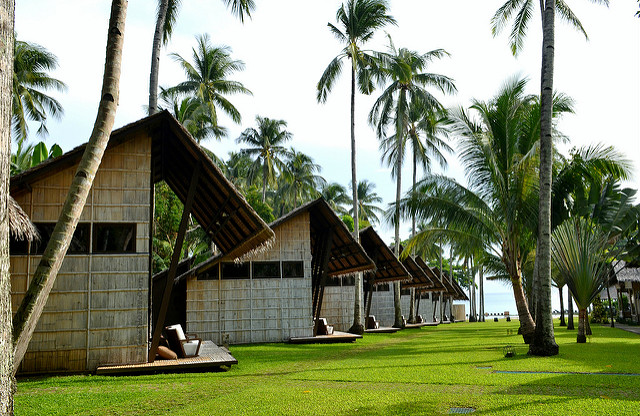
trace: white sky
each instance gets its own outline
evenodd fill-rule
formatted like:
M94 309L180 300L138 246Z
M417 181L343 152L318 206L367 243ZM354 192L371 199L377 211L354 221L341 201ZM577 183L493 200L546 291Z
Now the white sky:
M222 1L204 0L184 0L173 38L161 57L160 86L173 86L184 79L184 75L168 54L175 51L190 60L196 34L209 33L213 44L225 44L233 48L232 57L246 62L246 69L233 77L252 91L254 95L229 97L243 115L242 126L223 118L222 124L229 128L229 137L220 141L210 140L204 144L222 158L237 147L234 140L245 128L253 126L256 115L286 120L293 135L292 146L312 156L323 167L322 176L346 186L350 180L348 72L344 72L325 105L316 104L315 86L324 69L342 48L327 28L327 22L335 23L335 13L342 1L259 0L252 19L240 24L224 6ZM571 140L569 147L603 142L616 147L633 162L637 173L628 185L640 189L637 169L640 164L640 20L633 16L638 9L636 0L613 0L609 9L584 0L568 2L589 33L589 41L562 22L556 19L555 88L571 96L576 102L576 114L565 117L558 126ZM510 54L506 33L494 39L490 31L490 18L504 0L391 0L390 13L398 20L398 26L387 28L397 47L406 47L421 52L444 47L452 56L432 64L428 70L453 77L460 92L456 96L439 98L448 106L468 106L471 98L488 100L509 77L519 74L530 78L529 93L539 91L541 37L539 14L533 19L525 47L517 59ZM68 85L67 93L54 94L64 106L65 114L61 121L50 120L48 144L58 143L66 151L87 141L94 123L102 78L110 0L21 0L16 2L16 31L19 39L39 43L58 56L60 67L53 75ZM147 102L151 48L157 0L133 0L129 2L126 24L120 102L116 119L116 128L144 117ZM381 165L377 139L365 119L378 92L369 97L356 96L356 133L358 157L358 180L367 179L375 183L386 204L395 199L395 184L387 167ZM447 174L464 181L463 175L453 156ZM368 47L383 51L388 43L381 32ZM380 231L386 241L391 241L393 229L383 226ZM409 165L403 172L405 191L410 179ZM509 290L489 283L487 292Z

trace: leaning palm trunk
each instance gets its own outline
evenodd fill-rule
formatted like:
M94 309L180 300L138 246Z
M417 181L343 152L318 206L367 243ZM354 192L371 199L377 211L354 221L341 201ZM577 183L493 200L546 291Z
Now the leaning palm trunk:
M540 1L545 6L542 15L543 38L542 53L540 118L540 150L538 242L536 251L537 279L533 286L536 290L535 297L536 304L534 309L536 314L534 336L529 349L530 354L540 356L558 355L559 348L555 340L551 308L551 197L552 175L552 124L554 61L554 48L555 0Z
M1 0L0 5L0 39L3 47L0 53L0 175L0 415L13 415L13 394L14 390L12 334L11 321L11 290L9 248L9 219L8 204L10 169L9 163L10 157L12 102L13 61L14 39L14 17L15 5L14 0Z
M158 106L157 102L158 96L158 83L159 71L160 55L161 51L163 30L165 23L169 2L169 0L160 0L158 7L158 12L156 25L154 33L152 52L150 76L149 97L148 111L150 116L154 114L158 111Z
M97 116L92 133L71 185L70 189L51 237L23 300L14 317L13 325L14 353L14 374L23 358L34 330L63 261L80 217L110 136L114 122L119 96L119 84L127 2L126 0L112 0L107 43L105 67L100 103Z
M355 84L356 80L355 65L352 60L351 75L351 166L352 188L353 213L354 227L354 239L359 242L359 220L357 186L358 187L356 171L356 152L355 129ZM362 297L363 297L363 274L360 272L355 274L354 313L354 317L352 326L349 330L350 333L360 334L364 333L364 323Z

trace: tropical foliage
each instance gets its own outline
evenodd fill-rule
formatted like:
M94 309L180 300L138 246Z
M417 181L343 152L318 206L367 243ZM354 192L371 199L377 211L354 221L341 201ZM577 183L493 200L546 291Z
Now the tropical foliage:
M163 90L162 98L176 99L172 97L191 97L203 108L199 110L206 113L207 121L211 128L209 133L217 138L226 136L226 129L219 124L218 110L224 111L235 123L240 123L242 118L240 113L227 97L236 94L253 94L241 83L228 78L235 73L244 69L244 62L231 58L231 49L227 46L212 46L208 34L196 36L197 46L192 49L192 63L175 52L171 55L184 71L187 79L175 86Z
M58 65L57 57L41 46L34 43L16 40L15 44L14 59L13 91L12 108L12 128L14 139L17 143L27 140L29 131L28 121L33 121L39 124L37 134L44 136L48 134L46 123L48 115L59 119L63 114L63 109L60 101L45 93L49 90L66 91L66 85L61 81L50 76L49 72L55 70Z

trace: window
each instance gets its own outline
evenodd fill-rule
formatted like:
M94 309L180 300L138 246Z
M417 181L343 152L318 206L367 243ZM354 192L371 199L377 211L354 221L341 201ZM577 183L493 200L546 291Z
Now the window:
M222 266L222 279L249 279L250 275L250 263L243 263L239 264L231 262L223 262L221 268Z
M406 296L410 295L410 289L401 289L401 296Z
M80 254L89 253L90 241L90 224L86 223L78 223L67 252L67 254ZM31 248L31 254L41 255L43 254L55 227L55 223L34 223L40 236L40 240L33 242Z
M282 261L282 274L283 278L304 278L304 261Z
M374 286L374 291L379 292L386 292L390 291L390 288L388 283L384 283L382 284L381 284Z
M281 278L280 267L280 262L269 261L271 262L253 262L253 278L259 279L260 278Z
M94 224L93 237L93 253L135 253L135 238L136 224L130 224L112 223Z

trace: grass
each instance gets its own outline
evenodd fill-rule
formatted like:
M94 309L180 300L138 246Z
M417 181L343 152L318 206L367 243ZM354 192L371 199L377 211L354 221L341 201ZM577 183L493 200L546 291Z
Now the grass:
M232 347L232 353L240 363L227 372L123 377L73 376L19 380L15 401L16 415L181 415L240 414L247 415L298 414L302 415L403 414L447 414L452 407L471 407L476 409L475 414L494 415L590 415L599 414L640 415L640 376L610 375L605 373L640 373L640 336L619 330L593 325L593 335L588 343L579 345L575 343L576 332L556 326L556 339L560 346L560 353L557 357L541 358L526 356L527 347L516 333L518 322L508 322L464 323L408 330L393 334L368 335L354 344L313 345L265 344ZM513 345L517 355L512 358L504 358L504 345ZM528 371L553 373L500 374L493 371Z

